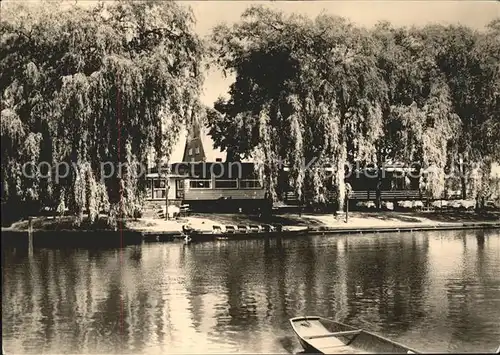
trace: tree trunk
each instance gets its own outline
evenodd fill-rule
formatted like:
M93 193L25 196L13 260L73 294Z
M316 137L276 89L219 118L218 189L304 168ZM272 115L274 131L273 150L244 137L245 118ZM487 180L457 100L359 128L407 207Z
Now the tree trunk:
M488 159L481 162L481 166L479 172L479 184L478 193L479 199L478 204L480 210L485 210L486 200L488 196L492 164Z
M464 201L467 197L467 193L466 180L464 176L461 176L461 196Z
M346 215L345 222L348 223L349 215L349 195L348 197L347 195L345 204L346 208Z
M464 201L467 197L467 182L465 176L465 166L462 155L460 158L459 167L460 178L461 186L461 196Z
M342 143L341 150L338 159L336 169L336 179L335 183L337 191L337 211L341 213L344 211L345 199L345 165L347 157L347 148L345 143Z
M377 175L376 196L376 209L380 211L382 204L381 198L382 178L382 163L383 165L381 153L377 154Z
M169 203L169 188L170 190L169 181L169 176L170 168L169 170L169 165L167 162L167 164L164 176L165 176L165 190L166 194L165 199L165 203L166 211L165 216L166 220L169 220L169 215L168 211Z
M169 188L168 177L166 173L165 176L165 187L166 193L165 202L166 212L165 216L166 220L169 220L169 214L168 210L169 204L169 196L168 198L169 190L170 186Z

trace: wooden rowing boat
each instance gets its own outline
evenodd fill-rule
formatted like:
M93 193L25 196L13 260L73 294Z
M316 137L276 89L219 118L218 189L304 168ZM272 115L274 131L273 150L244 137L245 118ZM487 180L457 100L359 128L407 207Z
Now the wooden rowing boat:
M331 320L315 316L310 316L306 317L298 317L290 319L291 326L298 337L300 343L306 352L326 354L374 354L383 353L387 354L391 353L396 354L418 354L419 352L413 349L367 331L359 329Z

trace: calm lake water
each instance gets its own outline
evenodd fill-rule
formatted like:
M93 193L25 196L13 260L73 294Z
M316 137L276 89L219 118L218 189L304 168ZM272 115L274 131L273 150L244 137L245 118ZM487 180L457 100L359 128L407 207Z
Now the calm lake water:
M226 241L187 245L181 243L149 244L112 250L52 249L36 249L31 257L25 250L3 249L2 314L3 345L8 353L106 353L110 354L221 353L294 353L302 351L288 323L289 318L301 315L321 315L374 331L422 351L431 352L493 352L500 344L500 232L496 230L393 234L308 237L278 241Z

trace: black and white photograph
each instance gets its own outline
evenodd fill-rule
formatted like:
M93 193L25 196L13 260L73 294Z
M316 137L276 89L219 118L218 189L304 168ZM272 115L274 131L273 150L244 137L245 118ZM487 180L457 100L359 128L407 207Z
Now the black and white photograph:
M154 0L0 0L0 66L1 164L2 354L149 355L180 354L500 354L500 1L383 0L224 1Z

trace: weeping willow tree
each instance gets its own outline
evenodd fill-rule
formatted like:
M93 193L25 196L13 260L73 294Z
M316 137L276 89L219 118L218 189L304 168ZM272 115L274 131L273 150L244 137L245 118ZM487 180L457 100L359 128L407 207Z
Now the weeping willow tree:
M236 80L230 90L230 98L217 100L214 108L220 113L208 122L216 144L233 152L231 156L252 156L264 165L264 175L272 196L277 198L281 181L278 172L283 162L290 167L291 182L297 195L310 202L324 200L325 170L318 167L333 163L333 182L336 187L337 203L342 207L344 167L346 161L363 165L374 163L380 168L388 161L416 164L425 170L427 195L434 198L441 198L447 186L447 173L459 174L454 168L460 155L477 164L470 188L478 191L487 189L489 168L494 160L498 160L500 129L498 122L499 84L498 58L500 39L498 21L492 22L486 32L474 31L466 27L433 25L420 28L394 28L388 22L380 23L369 31L355 27L343 18L320 16L313 20L294 15L289 16L259 7L252 7L244 13L241 22L232 26L219 26L213 33L213 58L225 70L235 72ZM318 169L307 164L314 160Z
M477 140L474 146L471 150L475 152L475 156L481 173L479 187L476 191L472 191L478 202L478 207L484 207L485 200L496 197L498 202L499 177L492 174L492 168L495 163L498 168L500 161L500 44L500 17L489 24L486 33L480 36L476 47L477 55L481 58L480 63L480 75L479 86L476 97L478 101L478 108L480 113L481 119L476 122L475 128Z
M313 20L295 15L289 16L259 7L251 7L242 16L242 21L230 27L223 25L216 28L213 34L213 56L220 67L236 74L236 81L231 87L229 100L219 100L215 106L222 116L210 123L214 141L221 147L230 147L238 155L252 154L253 158L263 166L263 175L270 195L275 199L279 198L281 184L280 171L284 164L290 168L290 182L299 198L307 202L322 202L328 197L325 191L328 186L327 171L323 168L328 165L333 169L332 181L336 191L336 202L341 209L344 201L344 186L345 164L349 158L371 161L375 153L375 143L382 133L382 107L386 94L383 78L376 67L375 44L366 30L356 28L343 18L322 15ZM237 141L225 136L226 126L243 139Z
M429 195L436 198L441 197L445 186L445 173L451 152L461 127L459 120L453 109L450 90L445 77L438 64L438 57L440 48L436 33L439 37L444 31L443 26L437 26L422 28L392 28L388 23L381 23L374 29L373 35L380 42L379 65L384 72L385 80L389 88L384 114L384 134L378 145L379 149L379 163L388 160L417 164L427 171L427 191Z
M451 26L442 33L444 39L439 46L442 50L439 57L439 65L445 76L450 89L452 103L462 125L462 132L458 135L453 158L464 163L459 166L461 189L463 198L470 197L474 198L484 196L488 190L489 178L492 163L500 159L500 147L499 143L500 131L500 73L498 64L500 60L500 20L498 19L489 24L485 31L475 31L462 26Z
M430 197L441 198L445 189L451 187L449 183L461 179L463 199L467 197L466 186L472 191L488 190L488 177L492 162L498 159L500 128L498 124L499 86L498 55L500 47L498 21L493 21L485 31L475 31L467 27L452 25L448 26L434 25L421 28L393 28L387 23L380 23L372 32L380 44L379 64L388 86L387 105L384 110L384 138L379 144L380 160L389 159L417 163L427 169L427 185ZM461 161L469 162L467 168Z
M192 118L200 106L198 100L202 80L200 68L203 52L203 45L192 30L193 17L190 11L173 2L161 1L115 1L106 6L102 4L90 8L77 6L49 7L41 13L18 3L2 6L3 15L1 23L0 87L3 101L2 120L2 199L13 204L31 199L46 204L63 200L71 211L80 216L87 210L92 221L107 204L111 215L131 215L135 206L141 201L145 183L140 174L150 151L154 149L157 159L168 158L183 123ZM61 162L73 165L67 177L60 178L54 170ZM24 173L22 167L31 162L32 175Z

